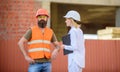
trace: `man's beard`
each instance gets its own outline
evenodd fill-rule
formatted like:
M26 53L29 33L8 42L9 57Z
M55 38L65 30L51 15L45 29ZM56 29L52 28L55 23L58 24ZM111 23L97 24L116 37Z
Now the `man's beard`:
M43 20L39 20L41 21L38 21L38 26L41 28L45 28L47 24L47 21Z

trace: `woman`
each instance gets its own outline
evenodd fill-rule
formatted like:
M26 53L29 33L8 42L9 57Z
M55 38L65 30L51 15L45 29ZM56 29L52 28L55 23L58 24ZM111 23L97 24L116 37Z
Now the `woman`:
M82 68L86 67L85 66L85 53L84 40L83 33L81 29L80 30L80 25L77 24L78 21L81 21L80 16L80 15L77 11L71 10L72 11L68 11L66 15L63 17L67 20L65 22L67 27L71 27L71 28L68 33L69 35L70 33L71 45L62 45L62 47L68 50L72 50L74 52L69 54L68 55L68 72L82 72Z

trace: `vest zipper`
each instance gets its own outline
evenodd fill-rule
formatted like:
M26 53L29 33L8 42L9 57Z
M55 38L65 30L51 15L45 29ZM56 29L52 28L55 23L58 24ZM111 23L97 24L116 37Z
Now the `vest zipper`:
M42 40L43 43L42 43L44 45L44 31L42 32L42 35L43 35L43 40ZM44 58L45 58L45 52L43 47ZM44 47L44 46L43 46Z

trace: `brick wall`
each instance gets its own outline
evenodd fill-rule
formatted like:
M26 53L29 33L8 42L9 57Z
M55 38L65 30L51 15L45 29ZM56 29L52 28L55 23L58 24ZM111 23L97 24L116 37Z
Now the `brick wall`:
M17 37L21 37L24 33L29 27L30 26L34 24L35 24L35 15L34 2L31 0L27 1L27 0L24 1L24 0L23 1L19 0L2 0L0 3L0 32L1 30L0 34L1 38L0 39L11 39L11 38L13 39Z

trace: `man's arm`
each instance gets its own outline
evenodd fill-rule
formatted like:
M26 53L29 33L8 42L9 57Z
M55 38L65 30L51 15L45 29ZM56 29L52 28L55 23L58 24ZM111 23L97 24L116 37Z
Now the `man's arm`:
M55 34L53 34L52 41L51 41L55 47L55 49L53 50L51 59L55 59L56 58L58 53L60 50L60 46L59 42L58 42L56 37Z
M25 57L25 61L26 59L29 63L33 63L34 61L35 60L31 59L25 49L24 43L27 43L31 36L31 30L28 30L24 36L19 40L18 45L20 49L20 50L24 56Z
M24 43L27 43L27 39L26 39L23 37L19 40L18 45L21 51L25 58L27 55L28 57L27 53L24 48Z
M60 50L60 45L58 41L53 42L54 45L56 50L59 52Z
M59 51L60 49L60 45L56 37L55 33L54 32L51 40L51 41L56 48L55 49Z

